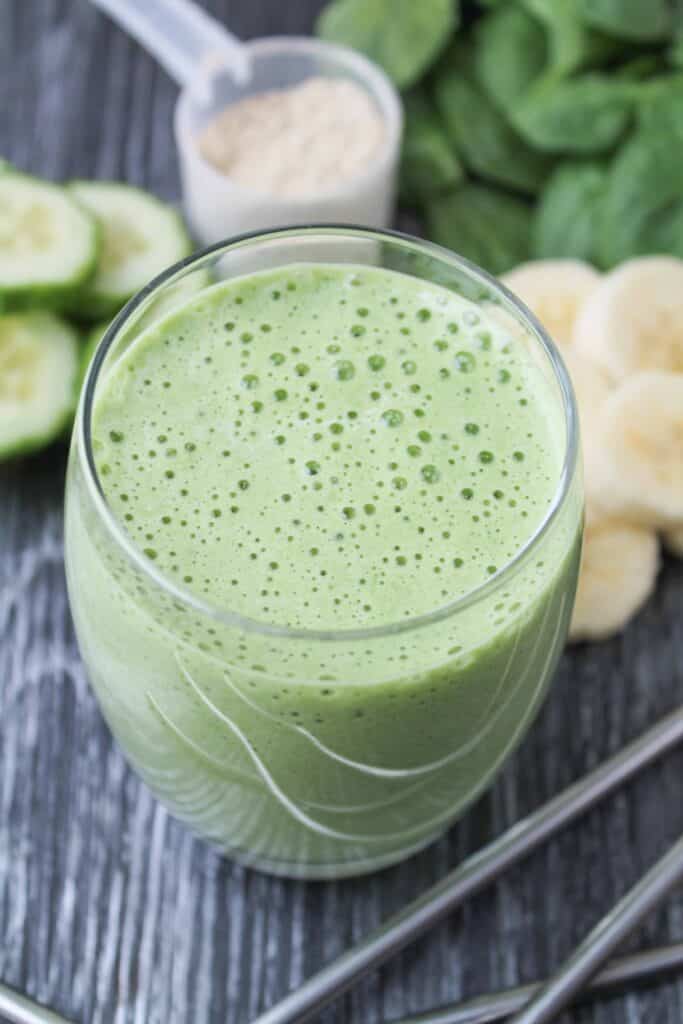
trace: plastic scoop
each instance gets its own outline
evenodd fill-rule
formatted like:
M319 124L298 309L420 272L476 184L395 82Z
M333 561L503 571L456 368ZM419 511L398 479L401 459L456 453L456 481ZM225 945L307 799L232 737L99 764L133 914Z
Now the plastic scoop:
M214 82L217 73L226 72L237 82L242 85L248 81L251 72L249 55L241 41L215 19L189 0L111 0L91 0L94 4L111 17L155 57L180 86L189 90L195 103L205 107L214 103Z
M314 38L283 36L241 42L222 25L190 0L91 0L98 7L116 21L159 61L181 87L174 119L185 211L192 233L205 245L253 230L309 223L361 224L382 229L391 223L395 203L397 168L402 130L402 108L399 96L383 70L358 52ZM199 137L213 116L227 106L264 92L295 87L314 75L349 80L364 90L383 118L386 138L381 150L360 175L303 196L271 195L238 183L209 163L200 152Z

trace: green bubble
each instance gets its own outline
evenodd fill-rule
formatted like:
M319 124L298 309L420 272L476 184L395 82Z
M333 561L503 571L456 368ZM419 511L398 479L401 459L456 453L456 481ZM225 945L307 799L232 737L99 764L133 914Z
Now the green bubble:
M437 482L440 476L439 472L436 466L429 464L421 467L421 477L429 484Z
M344 381L347 381L351 379L355 376L355 365L349 360L339 360L335 367L337 379Z
M462 350L456 353L455 358L456 367L463 373L470 373L474 371L476 367L476 360L473 354L465 350Z
M397 427L401 425L404 419L403 414L400 410L394 409L390 409L385 411L382 415L384 422L390 427Z
M371 370L376 372L382 369L385 365L386 361L384 357L378 354L373 354L368 359L368 365Z

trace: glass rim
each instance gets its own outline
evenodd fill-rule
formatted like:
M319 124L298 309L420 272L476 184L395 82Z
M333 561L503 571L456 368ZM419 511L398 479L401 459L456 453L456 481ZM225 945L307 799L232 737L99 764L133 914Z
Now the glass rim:
M77 413L76 426L79 460L95 507L111 538L132 564L159 589L184 606L227 626L262 635L314 641L352 641L399 635L443 621L488 598L523 567L553 526L569 495L576 473L579 456L578 410L569 375L557 347L536 317L504 284L469 260L439 245L396 230L367 228L362 226L322 223L246 232L197 251L163 271L129 301L107 327L89 367ZM96 388L106 356L129 319L148 298L173 280L175 276L219 254L256 243L316 234L329 237L348 237L399 244L419 253L427 253L484 284L506 300L520 315L546 356L561 394L566 435L564 456L553 498L543 518L526 541L497 572L464 594L430 611L377 626L330 629L294 628L254 618L211 603L163 573L135 542L109 504L95 463L92 440L92 418Z

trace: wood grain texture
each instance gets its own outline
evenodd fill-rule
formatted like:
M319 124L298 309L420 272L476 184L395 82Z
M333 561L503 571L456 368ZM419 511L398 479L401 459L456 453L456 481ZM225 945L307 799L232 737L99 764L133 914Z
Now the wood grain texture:
M683 563L666 563L656 595L622 639L567 654L539 722L491 792L440 842L405 864L368 878L340 883L303 884L268 878L227 862L168 817L126 765L100 717L79 660L66 600L61 543L64 452L57 448L36 459L0 471L0 978L87 1024L244 1024L478 847L646 728L683 698ZM324 1015L327 1024L374 1024L437 1004L539 977L549 970L683 829L683 755L682 751L667 758L370 978ZM0 5L0 154L27 169L56 178L93 175L139 182L170 198L177 197L177 171L169 128L176 89L154 63L83 0L4 0ZM683 978L650 990L611 998L564 1015L563 1024L677 1024L683 1020ZM208 6L242 35L309 31L319 3L311 0L213 0ZM632 946L683 939L683 899L680 894L649 921Z

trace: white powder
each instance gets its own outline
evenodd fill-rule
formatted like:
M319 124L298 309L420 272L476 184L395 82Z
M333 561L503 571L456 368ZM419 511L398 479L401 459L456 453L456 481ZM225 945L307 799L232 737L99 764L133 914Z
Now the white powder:
M302 197L329 189L364 172L376 157L387 137L383 119L365 90L348 79L312 77L296 87L265 92L230 105L208 123L198 140L202 156L224 175L253 190L274 195Z

